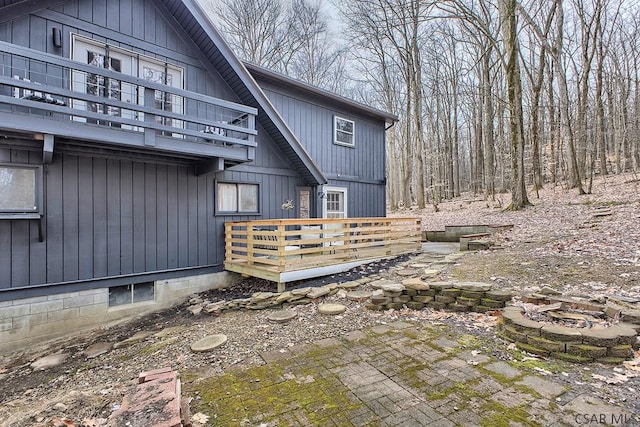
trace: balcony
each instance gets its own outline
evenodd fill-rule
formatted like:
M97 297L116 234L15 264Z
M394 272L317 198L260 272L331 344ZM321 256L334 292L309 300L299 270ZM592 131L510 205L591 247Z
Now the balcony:
M421 251L421 232L420 220L416 218L346 218L344 219L307 219L263 220L243 222L225 222L225 259L224 266L226 270L277 282L278 292L284 291L286 282L311 278L337 273L374 260L409 253Z
M43 150L47 158L47 136L62 140L80 141L84 144L107 144L122 149L170 153L193 159L221 160L216 164L221 167L226 163L235 164L253 160L256 146L256 121L257 109L148 80L0 41L0 129L18 135L27 135L37 139L44 139Z

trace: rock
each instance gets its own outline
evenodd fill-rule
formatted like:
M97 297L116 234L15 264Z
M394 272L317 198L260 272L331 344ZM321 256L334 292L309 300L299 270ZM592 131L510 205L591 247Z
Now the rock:
M316 299L322 296L329 294L331 290L327 287L323 286L323 287L312 288L309 293L307 293L306 297L312 299Z
M324 303L326 304L320 304L318 307L318 312L321 314L331 315L335 315L343 313L346 311L346 307L344 305L338 304L328 303Z
M426 269L423 271L423 275L427 277L433 277L437 275L441 272L441 270L430 268L431 269Z
M292 297L293 296L300 296L304 297L305 296L310 292L312 288L308 287L304 287L304 288L295 289L291 290Z
M262 302L272 298L273 296L274 298L274 293L270 292L258 292L251 295L251 302L254 303Z
M353 289L358 287L362 283L359 281L350 281L348 282L342 283L337 285L338 288L343 289Z
M227 301L219 301L217 302L211 303L204 307L205 312L210 314L215 313L219 313L226 308Z
M408 277L411 276L415 276L419 274L419 271L416 269L404 269L396 272L400 276Z
M127 346L143 341L154 333L154 331L139 331L129 338L115 344L114 344L113 348L118 349L116 348L121 348Z
M341 299L342 299L346 298L348 294L346 290L342 289L340 289L336 294L337 297Z
M493 291L487 291L486 293L486 297L493 300L500 301L509 301L511 300L513 296L511 292L507 291L495 290L491 290Z
M279 305L285 302L288 302L292 296L292 294L290 291L286 291L281 293L275 298L274 302Z
M476 282L460 282L455 284L455 287L462 290L469 291L484 292L492 290L493 285L488 283Z
M555 289L548 286L544 286L539 292L540 294L545 295L560 295L563 294L559 291Z
M402 285L407 289L420 290L427 290L431 287L427 283L423 281L419 278L409 278L411 279L406 279L402 281Z
M187 311L191 312L194 316L200 315L203 310L203 305L201 304L195 304L197 305L193 305L187 308Z
M401 284L397 283L384 283L386 284L382 284L379 288L380 289L386 293L400 293L405 290L405 286Z
M389 280L385 279L378 279L380 280L371 281L369 285L374 289L381 289L382 287L383 286L391 284L393 284L394 283Z
M204 338L191 344L191 350L195 352L204 352L212 350L226 343L227 341L227 336L223 334L216 334Z
M201 304L203 303L203 299L201 297L195 296L197 297L193 297L189 300L189 304L194 305Z
M368 291L352 291L347 294L347 298L352 301L363 301L369 299L372 295L372 293Z
M453 288L453 284L449 282L430 282L429 284L431 289L434 289L438 291L442 291L441 290Z
M280 310L272 313L267 317L268 320L273 322L280 323L284 323L288 322L296 317L297 317L297 312L290 310Z
M69 353L59 353L43 357L31 363L30 367L35 370L45 370L62 364L69 357Z
M106 353L113 348L113 343L103 342L99 342L91 345L85 349L83 353L86 357L90 359Z
M68 406L61 402L57 402L53 407L55 410L63 412L67 410L68 408Z
M275 303L274 301L264 301L262 302L252 303L246 306L247 309L254 310L260 310L268 308L276 304Z
M621 312L620 319L624 322L626 322L636 324L640 324L640 309L626 309Z
M410 268L419 269L425 268L429 267L429 264L418 263L414 263L409 265Z

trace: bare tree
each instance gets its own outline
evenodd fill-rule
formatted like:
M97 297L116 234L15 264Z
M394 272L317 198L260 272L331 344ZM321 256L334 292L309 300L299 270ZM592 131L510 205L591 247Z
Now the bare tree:
M288 3L281 0L210 0L209 9L217 18L220 23L222 31L237 54L245 60L335 92L344 92L345 59L343 49L336 43L328 28L328 17L321 12L321 2L311 0L292 0ZM217 7L213 7L214 1Z

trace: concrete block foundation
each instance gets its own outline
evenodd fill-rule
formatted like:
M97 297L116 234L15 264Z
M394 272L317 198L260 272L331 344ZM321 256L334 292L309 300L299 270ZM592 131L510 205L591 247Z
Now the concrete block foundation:
M234 273L222 272L167 280L154 281L154 300L109 307L109 288L66 293L40 297L20 299L6 302L0 311L0 353L6 353L17 350L28 345L41 344L49 340L61 337L80 330L93 328L116 321L121 321L139 315L165 309L183 302L187 297L195 293L230 286L241 278Z

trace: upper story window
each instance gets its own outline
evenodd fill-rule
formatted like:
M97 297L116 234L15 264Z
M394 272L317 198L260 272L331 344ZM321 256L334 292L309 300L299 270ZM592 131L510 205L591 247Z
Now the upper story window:
M218 182L216 186L216 214L259 214L259 184L247 183L236 183Z
M355 125L353 121L336 116L334 116L334 143L351 147L355 147Z
M0 164L0 215L31 214L39 214L42 206L42 166L11 164Z
M151 58L76 35L72 36L72 59L86 64L176 88L183 89L183 69ZM145 105L143 88L127 82L105 77L98 73L94 74L81 71L72 71L72 90L90 95L131 104ZM141 113L105 103L73 100L73 108L135 120L144 120L144 113ZM154 108L178 114L183 114L183 98L157 89L154 93ZM183 127L183 123L177 120L159 116L155 120L164 125L175 127ZM84 121L88 119L75 118L75 120Z

